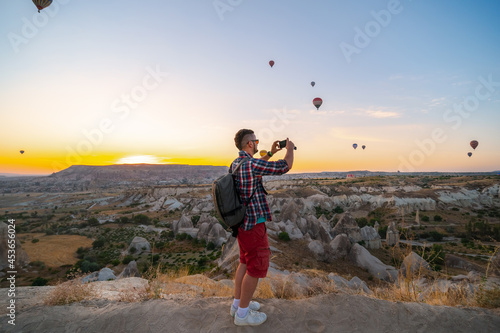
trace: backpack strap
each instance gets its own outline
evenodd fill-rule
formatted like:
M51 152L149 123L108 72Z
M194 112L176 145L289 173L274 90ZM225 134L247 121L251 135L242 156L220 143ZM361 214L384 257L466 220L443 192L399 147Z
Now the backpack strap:
M248 157L244 157L237 165L233 171L231 172L233 176L236 176L236 173L243 163L250 160L250 158ZM247 205L252 199L256 191L257 187L253 190L253 191L246 204L245 202L245 205ZM257 185L258 187L258 184ZM241 195L240 196L241 198Z
M250 158L246 157L244 157L237 165L233 171L229 170L229 173L232 173L234 177L236 172L239 169L244 162L250 160Z

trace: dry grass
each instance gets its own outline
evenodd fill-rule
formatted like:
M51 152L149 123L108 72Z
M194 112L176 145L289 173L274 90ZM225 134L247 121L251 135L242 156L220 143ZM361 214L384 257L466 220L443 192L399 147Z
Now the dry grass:
M223 297L232 295L233 289L226 285L217 282L202 274L193 275L189 275L189 267L182 267L177 270L170 270L164 273L161 265L150 269L146 275L149 281L149 290L148 290L150 298L163 298L169 295L179 294L192 296L213 297L218 296Z
M486 288L485 283L488 275L485 276L477 288L472 288L469 284L464 282L454 284L448 287L444 286L442 281L447 277L435 272L431 272L419 267L418 269L405 275L399 275L397 283L390 284L383 287L376 288L373 297L390 301L419 302L426 303L432 305L483 307L487 307L491 308L500 307L500 288ZM498 252L500 247L497 247L493 254L492 259ZM406 250L407 256L411 251L411 245ZM490 259L487 271L488 272L491 265L494 265ZM425 287L420 281L427 280Z
M416 302L434 305L479 307L496 308L500 307L500 288L486 287L485 279L475 288L464 282L446 286L446 280L444 275L419 268L411 273L399 275L397 283L386 283L381 281L378 287L372 289L373 293L370 297L396 302ZM223 283L215 281L203 274L189 275L189 267L166 271L159 265L148 271L145 275L149 282L148 287L143 290L122 290L118 301L135 302L150 299L166 298L170 295L179 295L191 297L233 297L233 287ZM339 292L338 287L328 277L326 272L316 269L308 269L286 275L274 275L261 279L255 294L255 298L266 299L272 298L287 299L301 299L313 296ZM53 305L60 305L98 297L95 287L91 284L82 284L81 279L77 278L58 285L46 300L46 304ZM353 290L346 288L341 292L353 294L363 293L362 290ZM302 277L307 277L308 283L300 283ZM407 254L411 253L411 246L406 249ZM405 253L393 253L400 256ZM493 255L499 252L498 247ZM421 281L426 281L424 286Z
M72 235L56 235L34 234L20 234L20 239L25 241L22 247L28 255L31 261L39 261L44 262L47 267L59 267L65 265L73 265L79 260L76 256L76 252L79 247L92 247L92 240L84 236ZM35 238L40 240L34 244L30 241Z
M57 285L53 291L46 298L44 303L47 305L63 305L81 301L95 298L99 298L100 296L96 289L95 285L91 283L82 283L82 276L78 276L70 280L65 282Z

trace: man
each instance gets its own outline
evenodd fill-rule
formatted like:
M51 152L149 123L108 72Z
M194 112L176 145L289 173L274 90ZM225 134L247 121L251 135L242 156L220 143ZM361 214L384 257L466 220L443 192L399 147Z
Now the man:
M243 224L238 230L237 238L240 250L240 262L235 277L235 284L234 299L230 313L234 318L234 323L239 326L249 325L254 326L262 324L267 318L265 313L259 312L260 304L251 300L260 278L266 277L269 264L270 253L265 222L271 220L271 213L266 198L266 192L262 184L262 175L279 175L284 174L290 170L293 164L294 143L287 139L285 158L272 163L268 160L280 150L279 141L275 141L272 146L270 152L259 160L252 157L258 150L259 141L252 130L246 129L241 129L236 134L234 139L236 147L240 150L238 158L234 160L231 166L231 170L240 162L242 158L249 157L248 161L243 163L236 174L236 183L243 201L247 204L247 208Z

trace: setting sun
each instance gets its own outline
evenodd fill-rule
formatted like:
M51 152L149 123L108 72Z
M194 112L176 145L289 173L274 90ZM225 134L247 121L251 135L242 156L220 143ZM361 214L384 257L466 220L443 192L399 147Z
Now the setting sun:
M162 164L159 160L159 158L155 156L151 155L137 155L133 156L123 157L116 162L116 164Z

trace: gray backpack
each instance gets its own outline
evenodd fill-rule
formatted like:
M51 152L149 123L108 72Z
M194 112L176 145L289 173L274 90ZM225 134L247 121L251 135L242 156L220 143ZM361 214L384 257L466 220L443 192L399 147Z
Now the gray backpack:
M214 201L214 205L223 223L229 229L230 227L233 231L233 236L237 233L237 229L244 221L247 203L244 203L241 198L236 184L235 177L238 170L244 162L245 162L251 159L245 156L237 165L231 173L231 171L215 180L212 185L212 196ZM255 189L248 201L250 202L255 192Z

